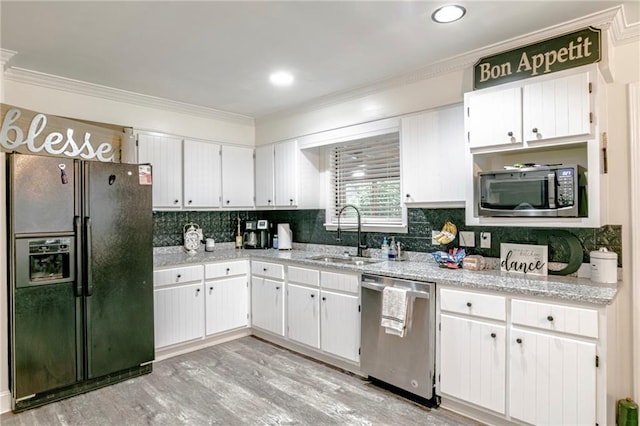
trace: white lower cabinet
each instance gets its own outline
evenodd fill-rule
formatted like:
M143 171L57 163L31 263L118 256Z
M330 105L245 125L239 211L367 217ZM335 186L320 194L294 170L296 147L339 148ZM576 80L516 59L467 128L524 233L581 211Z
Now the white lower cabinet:
M321 313L321 347L323 351L355 362L359 362L360 337L360 320L359 297L356 295L342 294L322 290L321 295L320 309Z
M505 414L505 388L506 380L505 347L506 329L504 325L495 324L452 316L442 313L441 318L441 391L446 394L465 400L502 414Z
M252 304L252 326L262 329L284 337L284 284L282 281L253 276L251 296Z
M510 354L510 414L512 418L538 425L596 425L596 344L548 334L522 330L514 327L511 331Z
M210 335L248 326L249 301L248 280L247 276L248 268L248 261L223 262L215 263L205 265L206 335Z
M319 289L302 286L293 284L289 284L287 288L287 333L289 339L307 345L316 349L320 349L320 293Z
M248 293L247 280L246 276L235 277L222 279L206 282L206 335L209 335L248 326Z
M187 284L176 287L159 288L154 291L155 343L156 348L172 345L203 337L204 333L204 283Z
M603 344L599 340L598 323L601 316L598 309L570 304L551 303L507 297L500 295L440 288L440 390L442 395L492 411L503 418L538 425L584 425L605 424L604 395L597 391L598 370L597 363L598 348ZM506 315L506 307L510 307L510 315Z

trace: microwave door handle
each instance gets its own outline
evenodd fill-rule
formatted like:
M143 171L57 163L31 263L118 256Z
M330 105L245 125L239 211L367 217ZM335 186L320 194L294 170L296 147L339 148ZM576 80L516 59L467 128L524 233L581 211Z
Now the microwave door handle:
M548 200L549 208L551 209L555 209L556 207L555 201L556 199L556 190L555 173L549 173L548 176Z

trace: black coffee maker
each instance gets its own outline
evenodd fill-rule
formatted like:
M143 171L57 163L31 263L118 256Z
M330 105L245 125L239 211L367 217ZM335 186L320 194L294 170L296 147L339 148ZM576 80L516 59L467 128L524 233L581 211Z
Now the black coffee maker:
M269 230L269 224L267 220L257 220L255 221L246 221L245 226L245 230L243 234L243 247L247 249L261 249L268 248L270 239Z

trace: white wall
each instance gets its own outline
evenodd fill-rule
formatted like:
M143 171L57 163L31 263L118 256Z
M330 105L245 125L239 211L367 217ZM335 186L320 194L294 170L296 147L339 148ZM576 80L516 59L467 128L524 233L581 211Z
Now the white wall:
M255 142L254 126L250 119L236 121L202 117L107 99L20 82L7 78L4 83L4 103L39 112L70 118L94 121L193 138L203 139L226 143L249 145L253 146Z

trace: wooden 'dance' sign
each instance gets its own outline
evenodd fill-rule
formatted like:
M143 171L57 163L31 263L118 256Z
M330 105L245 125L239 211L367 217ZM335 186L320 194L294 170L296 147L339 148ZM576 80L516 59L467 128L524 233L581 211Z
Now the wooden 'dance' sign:
M500 263L501 271L534 275L546 276L548 273L548 246L544 245L512 244L505 243L500 244Z

